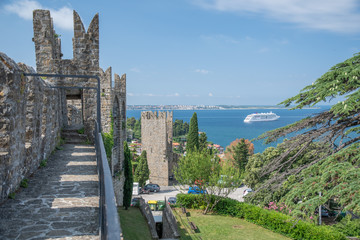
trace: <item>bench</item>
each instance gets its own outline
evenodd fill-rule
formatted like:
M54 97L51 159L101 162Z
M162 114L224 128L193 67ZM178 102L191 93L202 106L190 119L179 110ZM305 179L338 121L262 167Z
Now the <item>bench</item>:
M189 222L190 226L192 230L197 230L198 229L196 225L192 222Z

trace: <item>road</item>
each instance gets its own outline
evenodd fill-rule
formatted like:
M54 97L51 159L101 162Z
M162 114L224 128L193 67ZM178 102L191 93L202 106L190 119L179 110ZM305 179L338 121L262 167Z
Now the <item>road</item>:
M160 186L160 192L147 194L133 195L133 197L136 197L141 196L145 201L146 202L150 200L164 200L166 196L167 200L170 197L176 197L177 194L181 192L183 193L187 193L188 188L184 189L185 188L181 189L180 186ZM249 187L244 186L244 187L237 188L234 192L229 195L229 199L230 198L243 202L244 201L242 195L243 195L243 191Z

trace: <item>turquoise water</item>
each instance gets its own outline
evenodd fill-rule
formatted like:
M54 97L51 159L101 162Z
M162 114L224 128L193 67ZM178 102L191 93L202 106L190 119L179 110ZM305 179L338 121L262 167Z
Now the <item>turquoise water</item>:
M211 141L224 147L228 146L231 142L238 138L253 139L267 131L288 125L304 118L323 111L329 107L323 107L319 109L304 109L298 110L276 109L271 110L267 109L245 110L198 110L196 111L198 118L199 131L206 132L209 141ZM268 122L264 122L244 123L243 121L248 114L259 112L269 112L270 110L280 116L279 120ZM173 110L173 120L178 119L183 120L189 123L194 111L195 110ZM254 141L255 152L262 152L267 147L276 145L277 143L269 145L264 145L262 141ZM127 110L127 117L131 117L140 118L141 110Z

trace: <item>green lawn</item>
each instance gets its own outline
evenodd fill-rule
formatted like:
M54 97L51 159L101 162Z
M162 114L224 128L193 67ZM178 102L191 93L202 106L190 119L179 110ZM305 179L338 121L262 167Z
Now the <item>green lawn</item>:
M178 221L179 227L180 229L181 239L189 240L192 239L203 239L210 240L212 239L217 240L221 239L232 240L234 239L239 240L280 240L291 239L279 234L271 231L256 225L248 222L242 219L225 216L213 215L203 215L201 211L197 210L188 209L189 214L187 219L185 215L181 211L181 209L175 209L174 213ZM198 230L195 234L188 224L188 220L195 223L198 228Z
M147 224L145 219L142 215L139 208L134 207L130 207L127 211L122 208L118 208L118 212L119 214L121 227L123 232L124 240L151 240L151 235Z

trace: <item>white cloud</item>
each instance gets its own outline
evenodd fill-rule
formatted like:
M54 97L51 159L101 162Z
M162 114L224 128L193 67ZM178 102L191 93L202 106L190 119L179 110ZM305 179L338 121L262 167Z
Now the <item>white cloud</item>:
M203 74L207 74L210 72L208 70L202 69L196 69L195 72Z
M294 23L303 28L316 29L320 29L335 32L345 32L349 33L354 32L360 32L360 25L358 24L360 20L360 14L358 10L360 5L358 0L283 0L199 0L195 0L196 4L205 9L242 13L248 13L264 15L269 18L284 22Z
M134 94L132 93L127 93L128 96L134 96Z
M39 2L31 0L17 0L19 1L15 1L12 3L7 5L6 4L4 8L7 12L16 14L21 18L22 18L26 20L32 20L33 16L33 10L38 9L46 9L50 10L53 21L55 26L65 30L72 30L73 28L73 10L67 7L63 7L58 10L53 9L42 6Z
M213 93L210 92L208 95L210 96L208 97L213 97Z

